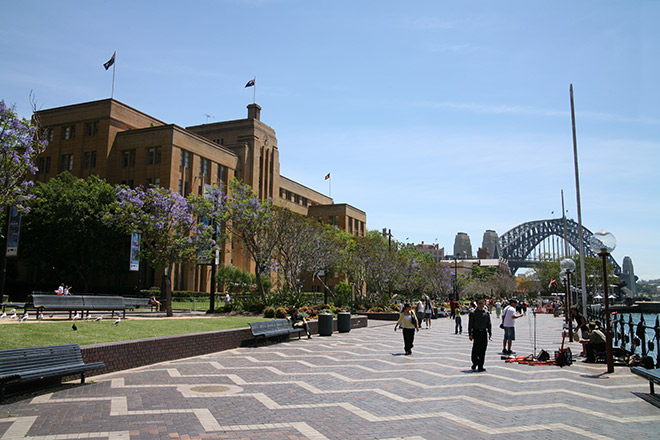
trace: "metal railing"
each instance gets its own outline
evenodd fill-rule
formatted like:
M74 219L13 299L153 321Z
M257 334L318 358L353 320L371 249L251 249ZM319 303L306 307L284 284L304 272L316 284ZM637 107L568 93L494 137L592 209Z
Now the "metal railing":
M653 360L654 368L660 368L660 349L659 345L660 337L660 315L652 313L636 313L633 315L639 315L639 320L634 319L632 313L627 313L615 312L611 314L610 324L613 334L613 344L631 353L638 354L643 357L650 356ZM605 314L604 310L592 309L588 309L588 321L594 321L599 320L603 328L605 328ZM655 318L654 324L646 323L647 317L651 322Z

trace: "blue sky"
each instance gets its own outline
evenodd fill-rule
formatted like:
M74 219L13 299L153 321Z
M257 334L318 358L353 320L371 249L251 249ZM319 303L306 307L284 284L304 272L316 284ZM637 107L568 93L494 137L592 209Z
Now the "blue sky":
M256 101L262 107L261 120L277 131L282 174L328 195L330 189L324 175L331 173L331 195L337 203L348 203L367 212L369 229L390 228L397 241L439 243L451 255L456 232L469 233L475 254L486 228L501 234L524 222L557 217L561 210L560 192L563 188L569 217L577 221L569 94L569 84L574 85L583 223L590 231L608 230L617 237L616 260L630 255L640 279L660 278L660 179L658 171L660 164L660 0L596 1L337 1L282 0L57 2L26 0L0 3L0 98L15 105L22 116L30 115L28 96L33 89L39 108L49 108L111 97L112 73L101 66L117 50L115 98L161 120L183 126L207 122L244 118L254 93L244 83L256 76Z

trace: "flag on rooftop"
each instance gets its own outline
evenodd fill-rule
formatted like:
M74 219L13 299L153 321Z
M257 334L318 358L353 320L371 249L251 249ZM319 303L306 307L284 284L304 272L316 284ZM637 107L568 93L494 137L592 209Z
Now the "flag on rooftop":
M255 85L255 79L250 79L252 80L249 80L245 86L245 88L250 87L256 86Z
M106 71L107 70L115 63L115 61L116 51L115 51L110 59L105 63L103 65Z
M329 173L326 175L324 180L326 180L330 179L330 173Z

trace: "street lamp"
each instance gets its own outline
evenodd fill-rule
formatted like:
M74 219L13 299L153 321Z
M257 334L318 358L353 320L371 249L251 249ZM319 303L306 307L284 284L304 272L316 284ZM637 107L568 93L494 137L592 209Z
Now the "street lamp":
M602 260L603 274L604 301L605 305L606 333L606 351L607 369L608 373L614 373L613 357L612 340L613 336L610 324L610 320L608 286L606 261L611 252L616 248L616 241L613 235L608 232L602 231L594 234L590 241L590 246L593 251L600 256Z
M576 265L574 261L570 258L566 258L560 261L560 274L564 274L566 277L566 281L565 285L566 289L566 322L568 326L569 340L572 341L573 339L572 323L571 322L572 318L570 313L571 303L571 296L570 285L571 287L570 279L571 273L575 272Z

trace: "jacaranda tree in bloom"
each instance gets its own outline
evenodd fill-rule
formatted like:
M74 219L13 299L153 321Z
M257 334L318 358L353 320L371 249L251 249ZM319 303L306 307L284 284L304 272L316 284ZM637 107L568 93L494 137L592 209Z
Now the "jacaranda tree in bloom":
M0 105L0 209L4 212L6 207L14 205L21 211L25 212L29 210L27 203L31 197L29 190L32 185L32 181L27 179L28 175L36 173L37 169L34 159L45 149L46 141L39 138L36 125L26 119L18 117L13 108L9 108L2 99Z
M262 276L267 276L271 268L276 242L276 236L271 219L272 215L272 199L259 200L250 187L234 178L229 185L230 196L226 201L224 209L224 220L229 231L235 235L241 242L245 251L250 255L255 263L255 272L257 285L262 301L266 304L266 296Z
M173 316L171 297L171 276L174 263L194 262L200 259L209 259L210 250L214 248L211 229L203 223L198 222L193 204L180 195L168 189L158 188L145 189L141 187L134 189L119 187L117 191L117 208L108 220L115 223L128 233L135 232L141 234L141 246L140 257L146 259L149 264L156 269L163 270L163 282L161 286L161 293L167 316Z

